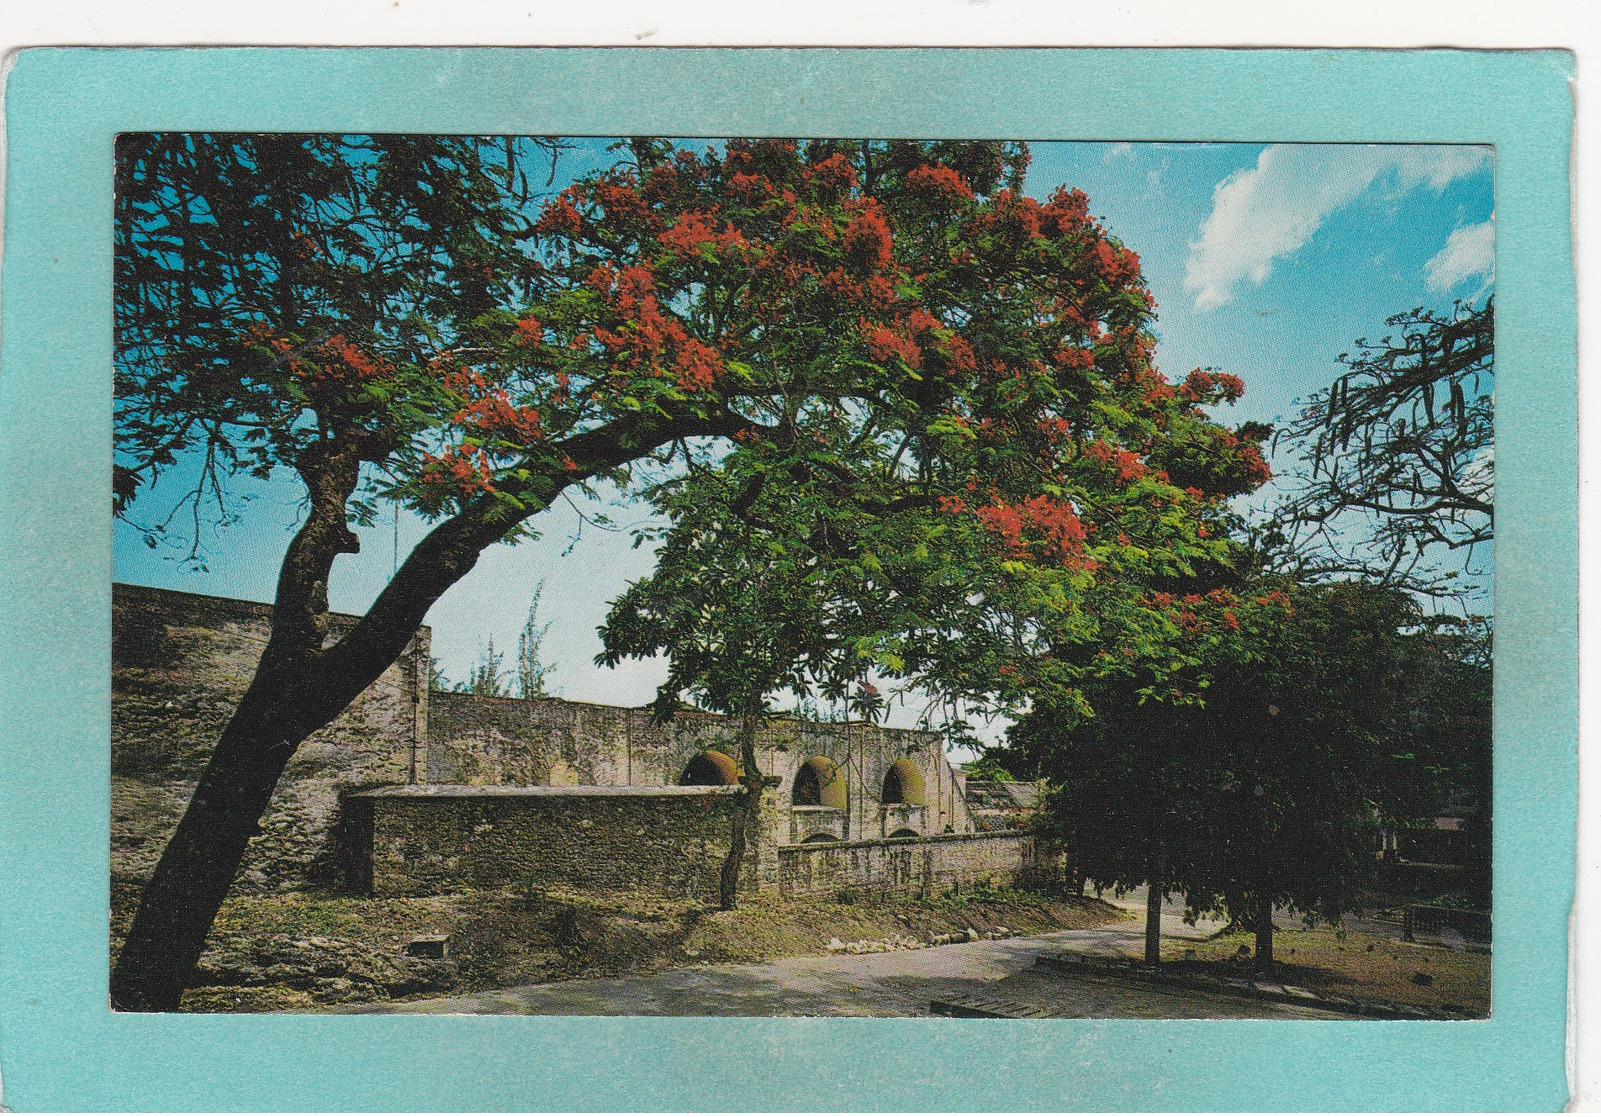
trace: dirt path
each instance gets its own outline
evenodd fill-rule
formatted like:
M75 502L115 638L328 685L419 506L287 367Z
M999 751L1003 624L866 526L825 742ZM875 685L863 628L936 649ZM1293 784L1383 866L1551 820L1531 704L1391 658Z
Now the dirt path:
M616 979L588 979L519 987L465 996L352 1008L357 1013L534 1014L677 1016L928 1016L931 999L1003 996L1047 1008L1052 1015L1085 1017L1332 1018L1329 1013L1255 1001L1123 985L1102 979L1056 974L1033 968L1039 954L1064 949L1100 952L1122 951L1141 940L1141 927L1131 922L1102 927L875 954L798 957L753 964L696 966ZM1164 913L1164 936L1201 939L1217 928L1208 924L1188 928L1175 913Z

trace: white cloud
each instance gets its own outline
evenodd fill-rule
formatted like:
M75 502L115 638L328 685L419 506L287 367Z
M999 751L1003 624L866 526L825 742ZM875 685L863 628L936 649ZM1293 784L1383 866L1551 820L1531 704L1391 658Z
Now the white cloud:
M1492 219L1481 224L1457 228L1451 233L1442 249L1425 264L1425 276L1429 289L1438 292L1448 292L1466 280L1479 277L1487 284L1494 276L1494 224Z
M1258 285L1268 278L1276 261L1300 249L1335 211L1350 205L1376 185L1400 195L1425 186L1435 191L1488 165L1488 148L1436 146L1431 147L1320 145L1274 145L1263 150L1255 167L1231 174L1214 188L1212 211L1201 225L1199 238L1191 244L1184 281L1185 289L1196 293L1196 309L1205 311L1224 305L1233 298L1236 287L1247 280Z
M1127 141L1111 144L1103 156L1103 163L1109 164L1119 157L1125 157L1133 160L1135 156L1132 143Z

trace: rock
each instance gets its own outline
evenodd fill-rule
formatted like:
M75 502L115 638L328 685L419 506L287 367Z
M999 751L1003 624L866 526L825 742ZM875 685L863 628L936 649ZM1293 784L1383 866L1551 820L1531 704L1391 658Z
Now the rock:
M1421 986L1427 986L1432 985L1433 979L1432 974L1420 971L1412 974L1410 979L1412 983Z
M443 959L446 954L449 936L443 935L420 935L412 938L405 946L404 953L411 957L431 959Z
M979 941L980 937L979 932L975 929L968 926L965 930L966 941L971 942Z
M826 949L831 952L836 952L846 950L846 944L836 936L831 938L826 945Z
M1008 928L1003 925L995 927L995 934L997 938L1002 938L1009 937L1012 933Z

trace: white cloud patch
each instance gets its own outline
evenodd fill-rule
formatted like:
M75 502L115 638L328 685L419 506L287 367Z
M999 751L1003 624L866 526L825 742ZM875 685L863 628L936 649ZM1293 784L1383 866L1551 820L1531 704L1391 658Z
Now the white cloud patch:
M1274 145L1263 150L1255 167L1236 172L1215 186L1212 211L1202 224L1187 259L1184 286L1195 293L1197 310L1210 310L1230 302L1238 286L1247 281L1259 285L1271 274L1275 262L1303 247L1331 215L1378 187L1399 196L1424 186L1436 191L1488 165L1488 148L1327 145Z
M1461 227L1451 233L1442 249L1425 264L1425 276L1428 287L1435 292L1449 292L1467 280L1477 278L1487 285L1494 275L1494 219L1476 225Z
M1122 156L1133 160L1135 156L1132 143L1127 141L1123 141L1111 145L1104 154L1102 160L1104 164L1109 164Z

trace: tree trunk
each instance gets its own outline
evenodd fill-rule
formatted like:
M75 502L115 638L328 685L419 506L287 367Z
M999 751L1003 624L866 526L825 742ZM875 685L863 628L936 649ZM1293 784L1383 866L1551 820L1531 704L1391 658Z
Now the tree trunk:
M764 777L757 764L755 744L759 726L761 706L759 700L748 704L742 719L740 737L743 795L732 819L730 848L721 867L719 905L722 910L734 910L737 905L741 868L747 849L747 834L760 834L752 828L759 827L760 819L759 810L764 787Z
M124 1011L175 1011L191 977L218 909L226 895L281 774L298 742L266 742L237 718L228 727L198 785L190 803L142 895L139 907L112 974L110 988L112 1007Z
M1273 909L1271 893L1264 889L1258 896L1255 924L1255 960L1258 968L1272 967L1273 962L1273 924L1272 919Z
M360 548L345 519L364 462L379 461L388 453L384 435L355 431L336 432L306 450L295 466L306 482L310 507L306 521L290 543L278 575L270 638L254 677L202 775L194 795L145 890L111 977L111 1005L123 1011L171 1011L177 1008L212 925L286 765L302 741L335 718L400 656L434 602L474 567L481 552L554 500L565 488L632 460L674 436L730 434L747 424L731 413L670 417L659 424L624 420L574 435L557 446L578 468L543 472L528 483L520 510L510 515L499 501L487 496L435 527L419 542L368 611L342 639L326 649L328 580L335 558Z
M1160 964L1161 909L1164 897L1164 870L1161 857L1157 856L1151 860L1148 872L1144 951L1145 964L1155 966Z

